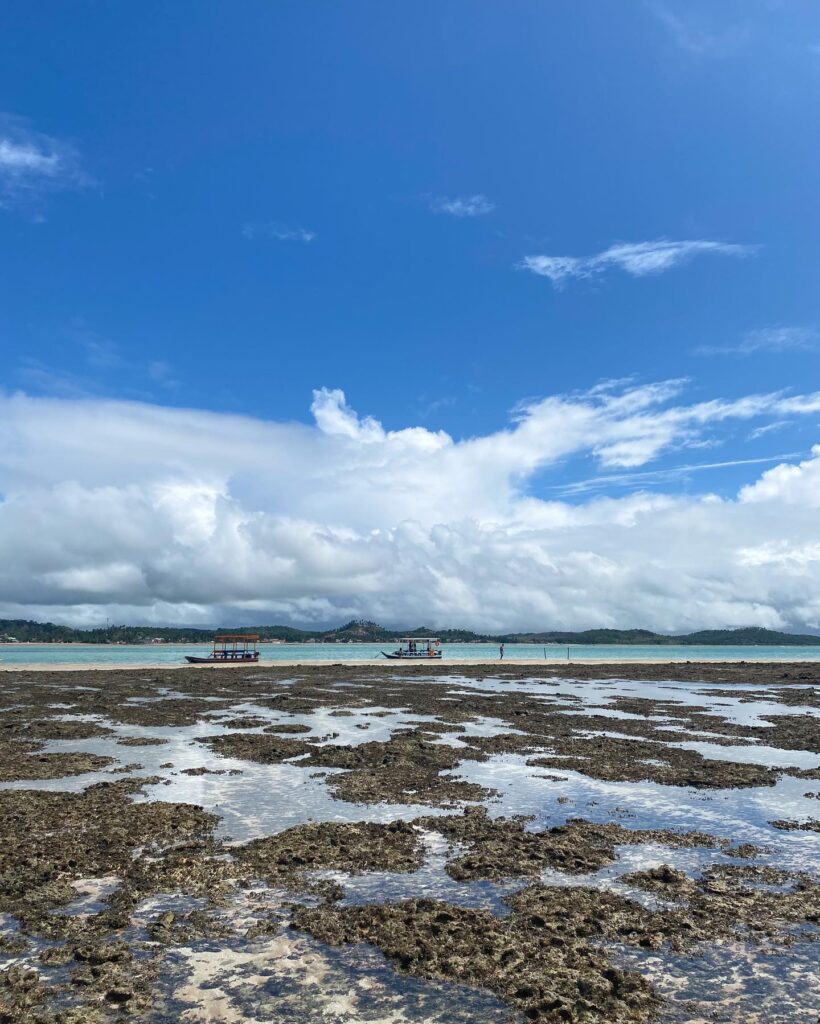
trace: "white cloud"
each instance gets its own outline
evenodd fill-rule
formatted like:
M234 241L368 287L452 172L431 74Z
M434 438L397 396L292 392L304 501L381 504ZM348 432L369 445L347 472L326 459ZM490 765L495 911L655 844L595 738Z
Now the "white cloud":
M752 355L762 352L812 351L818 347L818 332L812 328L777 325L757 329L747 332L738 344L727 346L699 346L694 353L700 355Z
M613 268L619 269L637 277L659 274L687 262L697 256L707 254L726 255L740 257L752 254L757 247L706 240L675 240L659 240L633 243L616 243L600 253L587 257L536 255L525 256L517 267L550 279L558 287L570 278L591 278Z
M804 453L791 452L773 456L726 460L718 462L685 464L662 469L616 474L606 474L567 484L556 485L554 489L560 496L566 496L608 490L618 487L628 487L634 489L636 485L666 483L689 477L693 474L718 469L778 462L797 457ZM749 433L748 439L752 440L770 431L765 426ZM772 429L783 427L785 423L771 424Z
M58 173L60 161L58 156L54 153L47 154L35 148L32 144L15 142L8 138L1 138L0 143L0 168L5 175L25 175L32 174L52 177Z
M273 222L265 223L246 223L242 229L242 236L249 239L260 238L282 241L298 241L306 243L312 242L317 236L316 232L297 226L290 226Z
M526 269L538 275L548 277L555 285L562 284L566 278L591 276L591 272L587 268L587 261L579 258L564 256L531 255L524 257L519 265L519 269Z
M495 209L495 205L483 193L466 196L447 197L441 196L428 196L429 208L435 212L445 213L457 217L475 217L489 214Z
M766 503L775 501L781 505L810 509L820 509L820 444L812 448L811 457L797 464L781 464L765 472L758 481L743 488L740 493L740 499L747 503Z
M752 441L772 433L780 431L792 425L792 421L788 420L778 420L773 422L765 424L753 429L747 436L747 440Z
M77 149L62 140L34 131L24 119L7 115L0 115L0 207L9 208L34 205L48 192L86 186L92 182L82 169Z
M576 504L533 497L528 490L536 474L542 494L568 457L586 458L604 470L646 467L663 454L701 444L732 424L820 412L820 394L789 396L780 393L686 403L683 381L641 386L612 382L584 393L552 396L523 405L503 430L462 440L417 426L393 431L349 408L341 391L321 389L314 394L312 426L127 402L0 396L0 614L75 621L258 622L280 620L333 622L357 614L396 624L458 624L489 629L642 625L665 630L711 625L820 626L820 580L813 557L820 492L820 445L803 462L772 467L730 501L710 495L648 494L585 498ZM771 558L787 545L789 558Z
M123 352L119 346L80 324L74 324L65 333L79 348L79 354L71 358L72 370L64 370L29 357L23 359L17 367L16 378L36 393L64 397L91 397L107 390L106 384L112 378L129 377L129 394L140 399L148 398L157 386L170 391L180 385L173 368L166 360L153 360L135 359Z
M655 2L648 4L649 9L677 46L694 57L726 57L736 53L746 45L751 37L748 25L738 24L722 29L695 24L689 10L685 19L665 4Z

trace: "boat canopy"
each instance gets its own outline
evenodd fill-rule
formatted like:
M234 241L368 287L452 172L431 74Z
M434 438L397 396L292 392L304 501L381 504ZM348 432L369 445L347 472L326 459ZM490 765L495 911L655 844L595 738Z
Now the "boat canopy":
M413 636L411 637L403 637L399 639L399 643L408 643L412 642L419 643L440 643L440 638L436 637L421 637Z
M190 663L198 664L203 663L256 662L259 658L258 644L260 639L259 634L218 634L214 636L212 654L207 657L199 657L191 655L186 655L186 660Z
M252 652L256 652L260 638L258 634L219 634L214 636L213 645L214 653L227 658L244 656Z

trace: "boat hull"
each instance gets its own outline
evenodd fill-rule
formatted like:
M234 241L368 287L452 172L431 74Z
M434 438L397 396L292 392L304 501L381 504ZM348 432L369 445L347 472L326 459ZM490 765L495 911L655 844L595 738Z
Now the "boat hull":
M386 658L392 660L423 660L428 661L441 659L442 653L429 654L425 653L409 654L405 654L389 653L382 651L382 655Z
M229 658L200 657L192 656L185 656L185 660L189 663L194 664L245 664L258 662L260 654L256 653L255 655L245 657Z

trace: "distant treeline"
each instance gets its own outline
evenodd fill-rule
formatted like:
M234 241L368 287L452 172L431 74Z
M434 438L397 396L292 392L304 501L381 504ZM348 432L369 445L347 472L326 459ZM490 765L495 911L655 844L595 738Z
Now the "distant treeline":
M786 633L755 627L727 630L704 630L681 635L661 634L646 630L592 629L578 632L554 631L492 635L457 629L435 629L424 627L408 630L389 630L373 622L354 620L332 630L308 630L285 626L223 626L213 629L148 626L112 626L104 628L80 629L28 620L0 619L0 639L34 642L117 643L146 643L159 638L167 642L210 642L215 632L256 633L263 639L290 642L333 641L391 642L403 637L434 635L449 643L479 642L547 644L664 645L820 645L820 636Z

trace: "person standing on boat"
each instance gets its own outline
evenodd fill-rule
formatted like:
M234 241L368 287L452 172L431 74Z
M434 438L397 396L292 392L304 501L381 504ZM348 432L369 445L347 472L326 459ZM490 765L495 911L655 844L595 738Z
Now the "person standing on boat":
M503 660L504 656L505 647L504 643L500 643L500 660Z

